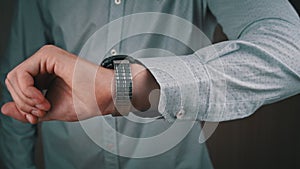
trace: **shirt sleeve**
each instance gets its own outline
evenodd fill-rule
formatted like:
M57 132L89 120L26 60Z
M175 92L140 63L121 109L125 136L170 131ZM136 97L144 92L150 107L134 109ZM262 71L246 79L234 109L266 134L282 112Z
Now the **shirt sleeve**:
M40 17L39 10L36 0L28 0L26 1L20 0L15 3L14 10L15 10L11 29L10 38L6 52L0 57L0 82L2 91L1 92L1 97L0 107L6 102L11 101L11 97L5 86L4 81L8 72L25 59L30 56L46 42L44 34L44 30L42 21ZM27 124L15 120L0 113L0 155L6 169L12 169L20 168L25 169L35 169L34 158L34 150L37 134L35 125Z
M282 0L212 0L208 2L208 6L222 27L229 40L203 48L188 56L175 56L156 58L145 58L139 59L149 70L160 85L161 91L158 110L167 120L172 121L176 119L212 121L216 122L235 119L243 118L252 114L262 105L275 102L300 93L300 44L299 17L288 1Z

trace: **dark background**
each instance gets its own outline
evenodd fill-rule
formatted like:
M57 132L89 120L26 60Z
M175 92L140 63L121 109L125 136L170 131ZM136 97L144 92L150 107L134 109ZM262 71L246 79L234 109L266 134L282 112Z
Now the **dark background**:
M220 123L217 129L207 143L213 163L216 169L296 169L300 168L300 135L298 123L300 118L300 95L298 95L278 103L273 104L262 107L253 115L245 119ZM10 29L10 24L13 7L13 0L0 0L0 56L2 55L7 43L8 33ZM39 144L37 148L37 160L39 168L42 169L43 163L41 152L41 145ZM300 10L300 0L291 0L291 2L299 12ZM1 165L1 158L0 161L0 169L4 169ZM222 37L217 37L217 39L222 39Z

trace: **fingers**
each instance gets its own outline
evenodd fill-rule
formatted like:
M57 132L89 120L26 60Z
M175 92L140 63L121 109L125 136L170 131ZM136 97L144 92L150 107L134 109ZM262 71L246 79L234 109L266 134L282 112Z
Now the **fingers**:
M38 117L42 117L46 115L46 112L50 110L51 106L49 102L38 88L39 87L43 88L49 86L50 83L56 76L61 78L68 82L68 86L71 87L72 83L73 71L77 58L76 56L56 47L52 46L45 46L29 58L20 64L9 73L5 82L10 93L14 101L3 106L4 113L5 113L9 116L14 117L23 121L27 121L31 123L35 123L38 121ZM42 81L42 83L35 83L34 78L40 76L42 76L45 75L45 78L41 77L41 79L47 79L46 81ZM62 54L65 57L61 57ZM52 77L48 76L52 74Z
M22 92L24 93L24 94L27 98L27 100L33 100L34 104L33 106L37 109L39 109L43 111L48 111L50 108L51 107L49 102L44 96L41 91L36 88L32 86L30 86Z
M35 109L31 111L31 114L39 118L42 117L44 117L47 113L48 112L37 109Z
M23 75L19 75L14 72L11 72L7 77L6 81L6 85L11 95L15 102L17 108L21 111L27 113L31 113L39 117L42 117L45 113L46 110L47 112L50 108L50 104L44 96L41 91L34 87L33 76L32 78L29 74L23 73Z
M28 122L25 116L25 114L23 114L20 112L18 110L15 104L13 103L15 102L9 102L5 104L4 104L1 109L1 112L5 115L12 117L20 121L24 122Z
M20 94L21 93L20 90L17 94L15 91L21 89L16 88L16 89L9 83L7 83L7 86L10 92L12 97L15 102L17 108L21 111L27 114L31 114L30 113L38 117L41 117L45 115L46 111L50 109L50 104L45 98L45 101L41 103L37 102L38 101L33 101L33 99L29 98L25 98L24 95Z
M34 85L34 77L28 73L26 72L18 74L15 77L17 78L12 78L12 80L16 80L14 81L18 84L15 86L22 90L20 91L24 96L28 98L35 99L35 104L39 104L45 101L45 98L41 91L37 89Z
M35 105L31 99L26 99L24 95L23 94L19 94L21 93L19 88L18 87L14 87L9 81L7 78L6 83L6 85L13 99L18 106L21 110L27 112L31 112L34 108L33 106Z
M17 108L15 103L13 102L9 102L5 104L4 104L1 109L1 112L5 115L12 117L15 119L20 121L26 123L28 122L32 124L36 124L38 122L38 118L34 116L21 111Z

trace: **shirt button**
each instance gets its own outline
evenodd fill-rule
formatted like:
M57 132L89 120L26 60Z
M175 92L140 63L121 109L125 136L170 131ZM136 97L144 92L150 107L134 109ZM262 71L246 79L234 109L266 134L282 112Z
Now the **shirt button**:
M117 5L121 4L121 0L115 0L115 4L117 4Z
M111 55L117 55L117 51L114 49L113 49L110 51Z
M183 118L185 114L185 112L182 108L176 115L177 119L183 119Z

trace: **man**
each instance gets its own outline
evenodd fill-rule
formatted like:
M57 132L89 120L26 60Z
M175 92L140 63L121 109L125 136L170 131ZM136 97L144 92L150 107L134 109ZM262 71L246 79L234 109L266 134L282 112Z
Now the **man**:
M8 75L6 83L13 100L11 103L7 91L3 92L5 104L2 108L3 113L25 122L35 123L39 121L56 120L71 121L102 117L91 126L85 123L66 123L54 121L43 123L43 137L46 168L149 168L212 168L205 146L197 142L201 128L199 124L193 122L198 120L211 121L219 121L242 118L251 114L263 104L271 103L299 93L299 42L299 18L287 1L237 1L233 0L191 1L142 1L117 1L93 2L41 1L19 2L18 7L19 11L12 37L11 45L5 60L1 61L2 86L6 74L14 68ZM135 53L141 49L159 48L173 52L156 56L137 55L135 62L130 64L131 72L127 72L132 78L132 97L133 111L150 109L156 118L152 118L150 123L138 124L128 120L127 115L115 117L108 114L123 114L123 109L118 108L118 102L113 102L118 92L110 88L118 87L113 78L120 75L114 71L98 65L97 59L93 60L92 54L105 55L109 54L96 52L103 43L107 46L105 52L110 50L110 55ZM8 168L34 168L32 157L35 133L35 126L17 122L7 117L3 117L1 143L2 158ZM169 146L172 141L177 139L176 134L187 132L183 139L167 150L159 153L146 154L154 149L158 151L160 146L154 147L139 141L133 147L128 141L124 141L126 137L118 135L118 132L137 138L151 137L171 128L174 121L179 121L177 131L192 123L190 130L183 130L170 137L159 140L163 147ZM204 48L193 36L196 30L191 26L179 30L181 19L172 19L174 15L189 21L202 30L211 39L217 20L222 26L230 41L228 41ZM149 28L154 35L148 35L146 30L142 35L130 33L144 24L132 24L140 17L147 21L145 29ZM161 92L153 94L153 101L147 99L152 90L159 88ZM36 87L48 89L46 99ZM160 31L176 38L157 35ZM138 113L138 116L151 116L149 112ZM104 123L108 123L116 132L112 132ZM83 90L93 88L95 84L94 93ZM157 15L152 12L166 13L171 15ZM152 11L145 15L129 15ZM86 59L77 59L76 55L87 57ZM49 43L56 46L41 47ZM100 34L103 26L105 34ZM183 45L177 41L188 42ZM88 97L93 93L96 97ZM32 54L40 48L38 53ZM183 36L178 38L181 32ZM107 35L103 39L101 35ZM29 60L23 61L30 56ZM100 113L95 110L99 108Z

